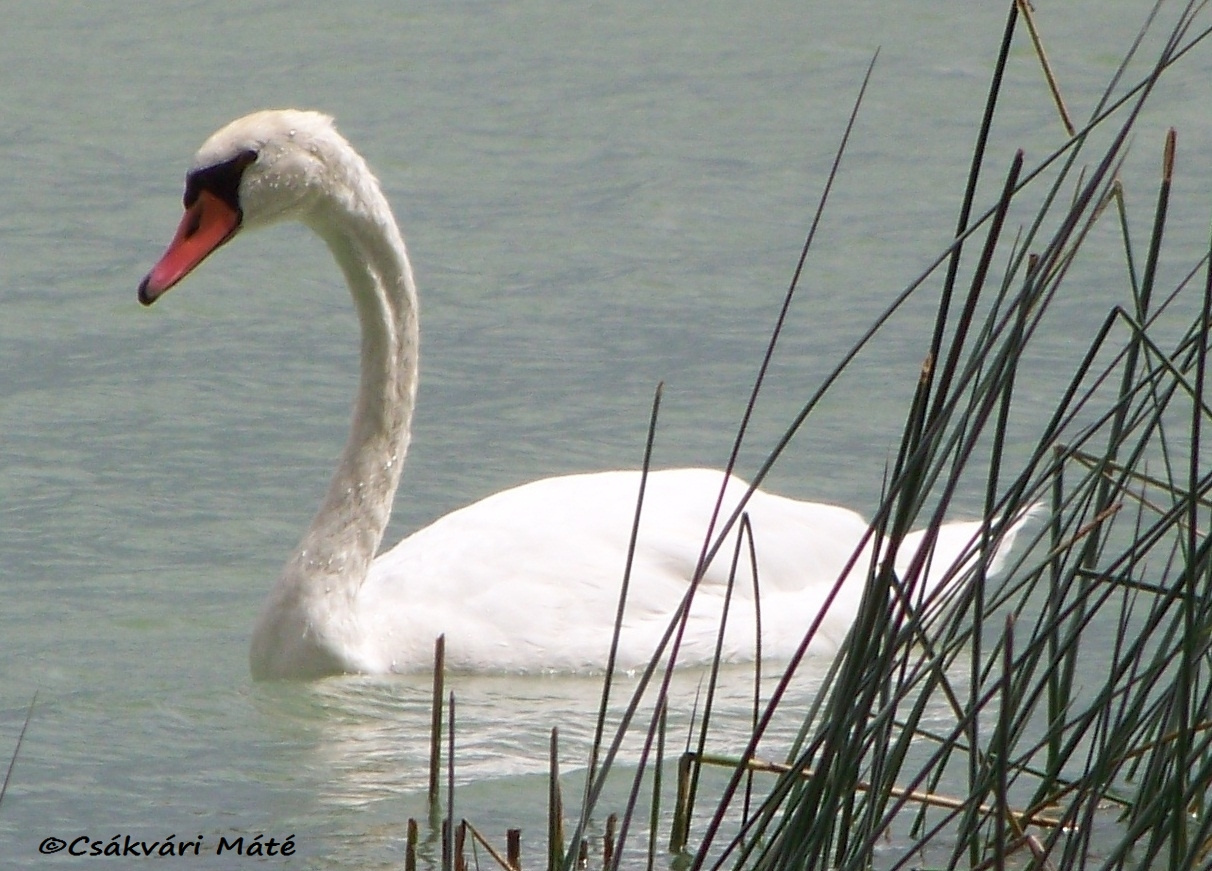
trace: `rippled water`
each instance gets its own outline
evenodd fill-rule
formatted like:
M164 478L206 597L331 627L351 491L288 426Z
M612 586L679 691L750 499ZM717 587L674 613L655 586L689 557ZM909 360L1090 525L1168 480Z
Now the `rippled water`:
M0 816L0 864L9 869L72 863L37 854L45 836L222 838L296 835L300 867L399 867L405 818L424 815L428 679L339 679L311 685L252 685L245 657L255 607L315 506L343 438L356 367L355 320L324 247L297 226L238 240L151 312L135 304L135 286L177 222L182 172L196 145L222 122L257 107L292 105L328 110L380 175L408 237L422 295L423 379L414 443L389 540L474 498L540 475L638 464L654 385L666 382L657 463L721 464L865 67L879 46L877 67L742 464L751 470L817 383L881 308L947 244L1005 12L999 4L663 4L250 2L229 6L183 2L10 4L0 38L5 67L0 134L0 447L0 758L7 758L35 690L39 698ZM597 677L456 677L463 811L489 833L520 825L535 852L543 839L548 730L561 727L569 768L584 756ZM863 358L777 468L771 486L785 494L871 509L925 345L924 308L908 309ZM1207 52L1177 71L1141 124L1125 173L1136 202L1152 200L1163 128L1180 128L1179 196L1211 203ZM1148 7L1124 0L1039 10L1066 97L1079 117L1089 114ZM1030 439L1054 369L1124 292L1120 272L1094 261L1072 288L1025 384L1013 437ZM1017 45L990 165L1003 165L1017 146L1043 157L1064 137L1026 42ZM716 749L736 750L748 718L737 687ZM1173 226L1169 242L1179 254L1205 246L1206 219ZM674 719L684 733L697 676L689 675ZM795 725L772 735L771 756ZM240 867L213 855L201 867Z

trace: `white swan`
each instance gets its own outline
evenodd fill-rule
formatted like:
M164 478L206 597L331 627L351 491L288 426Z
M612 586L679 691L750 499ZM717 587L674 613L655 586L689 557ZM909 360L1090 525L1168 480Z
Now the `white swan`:
M254 113L224 127L203 143L186 178L184 217L170 246L139 287L139 300L148 306L238 231L294 217L324 238L348 281L362 329L361 378L349 439L320 509L267 599L253 633L250 658L254 678L311 677L347 672L378 673L422 669L430 663L434 638L445 632L450 665L483 670L572 670L605 664L639 486L639 472L617 471L545 479L502 492L449 514L376 558L407 449L417 383L418 327L415 288L403 240L376 179L326 115L283 109ZM757 491L748 504L758 555L764 654L784 658L799 644L868 528L859 515L840 507L800 502ZM655 471L649 478L619 654L619 666L631 667L646 661L683 596L696 565L712 509L724 483L723 472L703 469ZM731 559L726 549L703 577L681 653L686 660L707 660L713 652ZM828 610L814 644L827 651L839 642L855 618L868 559L861 557ZM748 571L742 567L729 622L728 659L752 658L754 647L753 595ZM980 521L943 526L926 583L937 583L982 533ZM727 486L725 518L747 487L734 478ZM1007 528L992 562L996 570L1022 520ZM896 560L903 572L920 535Z

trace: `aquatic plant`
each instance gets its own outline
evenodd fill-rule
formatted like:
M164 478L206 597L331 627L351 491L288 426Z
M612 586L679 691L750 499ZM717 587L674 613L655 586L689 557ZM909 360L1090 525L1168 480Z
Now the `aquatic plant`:
M1212 410L1205 395L1212 314L1212 273L1208 253L1163 271L1166 233L1181 213L1170 200L1179 138L1173 129L1159 145L1161 173L1143 242L1135 233L1122 161L1141 114L1167 70L1207 39L1202 2L1179 7L1159 49L1137 76L1143 46L1159 27L1161 3L1153 9L1087 123L1073 123L1028 3L1011 2L952 242L893 301L803 407L763 465L748 475L756 488L838 379L908 301L934 297L935 323L871 530L878 554L895 554L912 526L937 530L962 494L981 493L989 533L953 583L926 597L919 583L929 559L929 546L899 575L889 559L870 561L861 613L808 711L790 711L782 704L817 628L813 625L769 694L756 689L751 741L728 756L708 751L715 669L707 677L695 738L678 758L672 832L661 831L668 689L677 661L677 618L617 721L608 717L613 671L608 669L579 815L566 838L554 741L548 866L570 869L585 862L584 834L610 810L600 804L607 777L631 777L627 803L606 837L602 865L612 869L642 853L626 844L646 831L648 865L655 865L658 841L672 846L677 868L799 869L934 868L1204 868L1212 855L1212 656L1212 551L1206 430ZM1098 331L1071 341L1082 349L1057 395L1031 399L1045 408L1031 444L1010 443L1014 409L1054 309L1070 300L1093 234L1114 226L1122 251L1115 303L1084 299L1081 305L1107 307ZM1020 152L1003 168L991 167L988 146L1013 41L1025 28L1066 130L1064 144L1034 165ZM987 559L1004 527L1043 502L1028 544L1001 579L987 578ZM831 174L753 389L757 398L827 205ZM759 743L776 716L799 718L799 737L780 760L758 759ZM734 553L717 553L728 532L747 525L743 508L716 521L702 558L751 560L752 535ZM620 764L622 739L639 727L645 737L638 761ZM995 197L981 207L982 178L995 170L1002 176ZM700 778L705 766L721 767L728 777L707 790ZM747 414L738 431L731 471L746 434ZM848 127L833 169L844 167ZM647 449L658 430L659 391ZM1078 672L1077 663L1093 658L1101 667Z

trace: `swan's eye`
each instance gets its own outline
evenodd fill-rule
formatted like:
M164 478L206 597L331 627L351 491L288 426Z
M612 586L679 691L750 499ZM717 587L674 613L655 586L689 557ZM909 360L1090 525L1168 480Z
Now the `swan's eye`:
M235 210L239 212L239 185L245 169L257 159L257 153L251 150L247 150L226 161L192 171L187 176L183 202L186 209L190 208L196 201L201 190L207 190L229 205Z

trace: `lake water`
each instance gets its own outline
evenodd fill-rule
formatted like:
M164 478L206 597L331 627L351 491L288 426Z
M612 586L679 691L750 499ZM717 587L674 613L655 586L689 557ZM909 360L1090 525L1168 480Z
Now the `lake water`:
M722 464L864 71L877 47L880 58L740 467L751 472L817 384L881 309L948 244L1007 3L555 3L140 2L93 4L44 0L5 9L0 157L0 760L8 758L33 694L38 700L0 816L0 866L52 868L75 860L37 853L45 836L205 838L295 835L294 868L401 867L405 818L425 816L427 676L253 685L246 646L256 608L317 503L344 437L357 366L355 318L325 247L298 226L239 239L150 312L137 304L134 289L177 225L184 168L197 145L223 122L256 108L290 105L327 111L378 172L408 239L422 297L422 388L414 439L388 541L480 496L539 476L639 464L653 389L665 382L657 465ZM560 726L567 769L583 759L600 680L593 676L457 676L460 812L497 840L508 826L522 826L532 868L543 843L548 731ZM898 316L792 445L769 483L779 493L872 511L928 338L928 305ZM1154 197L1165 127L1179 128L1177 198L1189 206L1172 223L1162 284L1173 283L1205 246L1212 180L1211 52L1202 48L1165 81L1139 127L1123 173L1130 201L1146 209ZM1066 99L1078 119L1089 115L1148 11L1148 2L1040 3L1039 16ZM1028 444L1064 366L1111 305L1128 302L1120 267L1088 260L1040 341L1011 435ZM1004 167L1017 147L1039 160L1065 140L1033 52L1019 35L989 163ZM717 751L737 752L748 716L739 696L719 724ZM688 676L674 720L684 732L695 681ZM238 858L209 856L190 867L242 868ZM978 488L958 500L976 511Z

